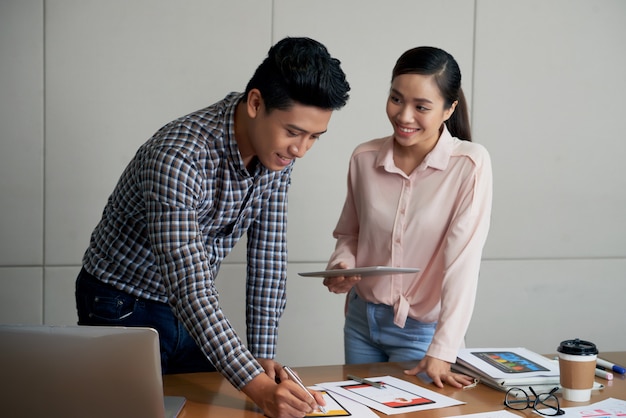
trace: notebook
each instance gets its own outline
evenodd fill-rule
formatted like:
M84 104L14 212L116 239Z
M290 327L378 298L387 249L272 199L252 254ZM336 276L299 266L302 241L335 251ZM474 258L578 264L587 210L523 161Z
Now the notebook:
M142 328L73 326L23 326L1 325L0 330L0 367L2 383L0 390L0 415L9 417L120 418L173 418L177 416L186 400L182 397L164 397L160 361L158 334L153 328Z

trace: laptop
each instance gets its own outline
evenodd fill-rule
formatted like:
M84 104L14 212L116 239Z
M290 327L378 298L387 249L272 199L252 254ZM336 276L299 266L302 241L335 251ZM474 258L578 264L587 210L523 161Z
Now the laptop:
M0 325L0 415L9 417L120 418L175 418L183 407L185 397L164 397L160 361L158 333L152 328L85 326L36 326Z

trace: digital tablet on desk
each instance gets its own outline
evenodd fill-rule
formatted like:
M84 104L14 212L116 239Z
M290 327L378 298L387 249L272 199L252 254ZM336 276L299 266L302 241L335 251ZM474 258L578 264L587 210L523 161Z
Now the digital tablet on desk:
M369 267L364 267L348 269L334 269L319 271L297 273L301 276L306 277L326 277L349 276L359 276L363 277L370 276L396 274L403 274L416 273L421 270L418 268L398 268L383 266L373 266Z

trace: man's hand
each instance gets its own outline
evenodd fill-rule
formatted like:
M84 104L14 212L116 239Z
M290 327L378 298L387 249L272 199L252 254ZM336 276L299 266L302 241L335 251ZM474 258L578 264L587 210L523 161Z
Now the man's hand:
M295 382L290 380L287 374L279 363L269 359L257 359L264 368L266 373L257 376L241 390L256 403L268 417L275 418L300 418L309 413L313 412L318 405L325 405L325 402L321 394L317 392L309 392L314 396L314 400ZM276 383L277 379L281 383Z
M445 383L458 388L469 385L473 383L473 379L465 375L451 372L450 363L430 356L425 356L418 364L417 366L409 370L404 371L405 374L414 375L424 372L432 379L434 384L442 389Z
M347 293L357 282L361 280L361 276L337 276L335 277L326 277L323 282L323 283L331 292L339 294L340 293ZM341 262L332 267L332 269L345 269L349 267L346 264Z
M287 373L283 370L283 366L279 363L271 359L256 358L261 365L264 369L266 374L273 380L280 382L288 379Z
M316 392L312 392L314 399L309 396L306 391L302 389L295 382L288 379L282 381L278 384L266 374L259 374L241 390L254 402L262 409L264 414L272 418L300 418L314 411L318 405L326 405L321 394Z

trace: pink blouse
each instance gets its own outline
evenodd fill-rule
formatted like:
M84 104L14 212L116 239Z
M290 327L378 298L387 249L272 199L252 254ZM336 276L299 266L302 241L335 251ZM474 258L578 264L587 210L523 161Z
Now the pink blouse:
M450 362L455 362L458 349L462 347L474 306L482 252L489 228L492 198L492 172L489 154L482 145L453 138L445 128L436 146L411 174L407 175L395 166L393 159L393 137L372 140L358 146L353 152L349 167L347 197L333 236L337 239L336 246L328 264L329 268L342 261L349 267L375 266L416 267L422 270L416 274L364 277L356 286L356 291L361 298L373 303L382 303L394 307L396 325L403 329L407 316L426 323L439 322L427 355Z

